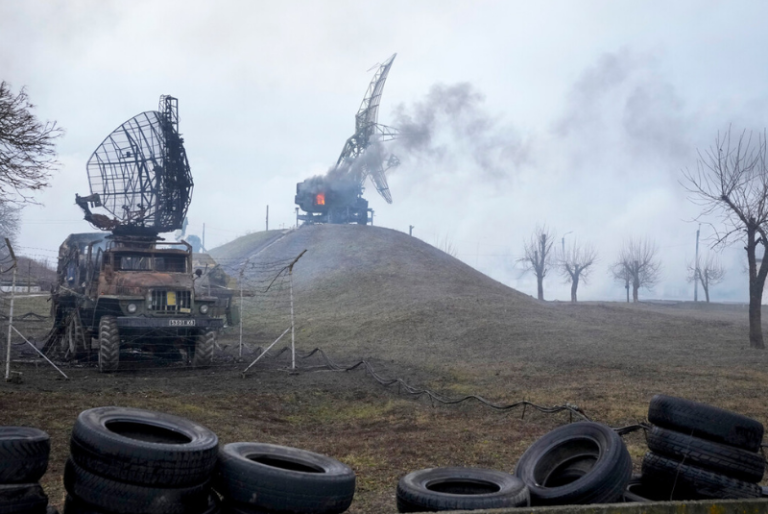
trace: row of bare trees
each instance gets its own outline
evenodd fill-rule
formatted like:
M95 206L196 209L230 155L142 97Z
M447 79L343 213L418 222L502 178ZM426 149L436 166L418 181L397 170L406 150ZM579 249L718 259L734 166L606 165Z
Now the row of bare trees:
M704 152L699 152L696 168L692 170L684 169L682 182L692 201L703 208L697 219L711 226L715 233L712 247L722 247L734 244L742 245L747 255L749 291L749 338L751 348L765 349L762 328L762 298L768 271L768 173L768 137L765 131L755 134L746 130L734 137L730 129L724 135L718 134L713 145ZM576 293L580 280L584 281L594 265L596 254L588 248L579 248L575 245L558 259L553 258L554 236L545 228L539 228L525 246L524 268L536 273L539 299L543 299L543 281L550 269L556 265L572 283L572 300L576 302ZM647 241L630 241L625 244L618 260L612 267L614 278L624 282L628 297L631 285L634 301L638 299L638 288L649 287L658 280L660 264L656 258L656 246ZM689 266L689 280L701 283L708 302L710 287L723 279L724 270L713 256Z
M538 227L524 247L524 257L519 260L526 272L532 272L537 280L537 298L544 300L544 280L551 270L556 270L571 286L571 302L577 302L577 294L580 283L586 283L597 261L597 252L593 246L575 242L567 248L563 245L561 250L557 252L554 232L546 227ZM631 239L625 242L615 262L610 266L610 272L615 279L624 284L627 292L627 302L630 302L630 289L632 293L632 302L638 302L640 288L650 289L659 282L661 267L656 244L648 238L639 240ZM723 267L713 254L704 259L689 265L689 282L696 281L701 284L708 303L710 300L710 288L723 280L725 272Z

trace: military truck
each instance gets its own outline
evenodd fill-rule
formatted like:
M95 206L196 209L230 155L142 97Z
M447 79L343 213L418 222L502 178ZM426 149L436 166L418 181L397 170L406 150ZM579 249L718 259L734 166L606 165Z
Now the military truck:
M195 281L202 271L192 271L192 246L185 242L166 242L161 239L88 233L70 235L60 247L57 274L58 281L52 294L54 327L60 327L60 333L49 339L59 346L50 349L65 358L80 358L96 352L100 371L112 371L118 368L121 351L151 352L156 355L184 354L193 367L209 366L212 361L217 330L223 326L223 319L214 312L215 297L203 296L195 292Z

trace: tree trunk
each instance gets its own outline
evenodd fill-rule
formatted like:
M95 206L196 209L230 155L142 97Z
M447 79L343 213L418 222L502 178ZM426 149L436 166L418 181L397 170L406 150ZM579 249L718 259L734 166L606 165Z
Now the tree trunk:
M577 291L579 279L579 275L576 275L576 276L572 278L571 295L571 301L574 303L578 302L577 301Z
M629 280L627 279L625 284L626 294L626 302L629 303L630 301L629 291L630 287L629 284Z
M543 289L543 276L539 274L537 274L537 285L538 299L543 301L544 300Z
M764 255L759 271L757 270L756 251L757 244L756 237L757 228L751 224L747 226L747 243L746 250L748 255L749 275L749 295L750 299L749 308L749 331L750 347L758 349L764 349L761 320L761 304L763 288L765 280L765 273L768 269L768 255Z
M633 292L633 302L637 303L638 301L638 293L640 285L639 280L636 276L633 282L633 288L632 286Z
M710 303L710 298L709 294L708 285L704 286L703 285L703 289L705 294L706 299L706 303Z

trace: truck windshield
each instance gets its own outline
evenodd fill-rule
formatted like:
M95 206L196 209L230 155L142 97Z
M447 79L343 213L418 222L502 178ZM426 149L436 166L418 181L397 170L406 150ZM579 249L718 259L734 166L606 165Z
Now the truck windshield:
M147 271L178 272L182 273L186 271L186 258L182 255L166 255L162 256L121 254L115 256L115 263L117 271Z

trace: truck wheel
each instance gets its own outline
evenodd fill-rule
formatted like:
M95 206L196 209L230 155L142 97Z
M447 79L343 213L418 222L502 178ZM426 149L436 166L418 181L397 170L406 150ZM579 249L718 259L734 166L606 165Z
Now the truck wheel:
M100 372L116 371L119 363L119 356L120 338L115 316L102 316L100 320L99 329L99 366Z
M69 319L66 331L66 336L62 345L62 349L66 358L74 360L86 349L83 343L83 331L75 313Z
M192 363L193 367L207 367L212 364L216 335L215 330L207 329L198 334L196 338L193 358Z

